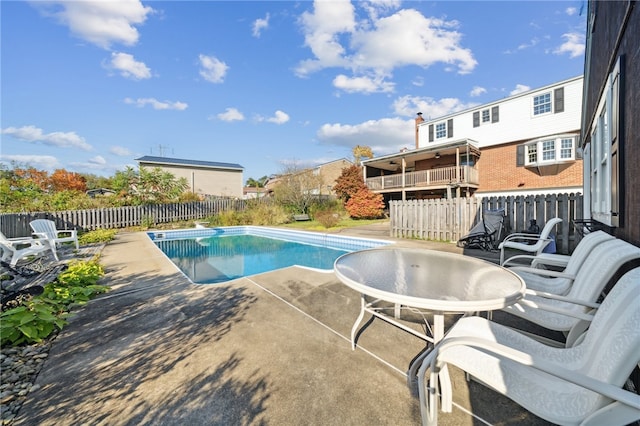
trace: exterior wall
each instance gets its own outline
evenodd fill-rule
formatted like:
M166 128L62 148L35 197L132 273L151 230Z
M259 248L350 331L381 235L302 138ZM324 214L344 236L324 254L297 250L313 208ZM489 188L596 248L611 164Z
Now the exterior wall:
M538 89L517 95L492 103L482 105L476 108L427 121L418 126L420 148L438 145L461 139L470 139L478 141L480 148L518 141L523 141L560 133L578 132L580 128L583 79L581 76ZM564 87L564 111L557 113L549 113L538 116L533 116L533 97L547 92L551 92L560 87ZM429 125L444 122L453 119L453 136L429 142ZM484 123L477 127L473 127L473 113L499 106L499 122L490 123Z
M488 193L511 191L519 193L525 193L533 190L543 193L561 193L582 191L583 161L578 161L557 165L557 174L542 176L529 168L516 166L516 148L520 143L512 143L484 148L476 165L480 179L479 190L475 193L479 196L484 196Z
M243 198L243 175L242 171L214 169L209 168L189 167L189 168L177 166L161 165L140 162L140 167L155 168L157 167L163 170L171 173L178 178L185 178L189 185L190 190L199 195L210 195Z
M593 31L587 33L587 54L585 70L585 95L582 134L584 144L589 144L589 132L592 127L599 102L609 74L612 70L616 60L620 55L624 55L622 97L622 130L620 162L621 176L620 180L621 210L621 221L613 231L615 236L640 246L640 175L637 169L640 162L640 81L640 37L640 6L637 2L621 1L589 1L590 20L593 14ZM585 193L590 193L590 183L587 175L585 182ZM585 211L590 211L590 205L586 204Z
M352 165L353 163L345 159L338 160L328 163L321 165L318 169L320 174L322 178L322 186L320 190L320 195L336 195L332 188L335 184L336 179L341 175L343 169Z

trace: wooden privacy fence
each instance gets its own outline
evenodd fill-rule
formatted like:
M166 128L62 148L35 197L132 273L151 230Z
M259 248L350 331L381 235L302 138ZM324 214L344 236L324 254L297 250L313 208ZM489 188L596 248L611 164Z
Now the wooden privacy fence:
M481 220L481 211L488 209L505 208L505 227L502 237L511 232L523 231L528 228L530 219L535 219L541 229L550 218L558 217L564 221L556 227L556 248L559 253L571 253L579 241L580 235L576 235L572 220L583 217L583 197L581 193L522 196L494 197L478 197L447 199L401 201L390 201L390 236L397 238L412 238L449 241L456 241L467 234L470 229Z
M146 224L150 225L178 221L198 220L226 210L243 210L246 204L246 200L228 199L215 199L196 202L137 206L129 206L83 210L48 212L0 213L0 229L5 236L10 237L30 236L32 231L29 224L33 219L49 219L54 221L58 229L68 229L87 230L121 228Z

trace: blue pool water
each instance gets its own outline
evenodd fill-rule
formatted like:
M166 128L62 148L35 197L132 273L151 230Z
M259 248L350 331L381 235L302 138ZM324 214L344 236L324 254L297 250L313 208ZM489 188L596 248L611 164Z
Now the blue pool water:
M267 228L251 227L228 227L193 230L157 232L147 233L156 244L191 281L198 284L213 284L296 265L317 269L332 270L335 259L345 253L360 249L389 244L384 241L332 236L298 231L285 231Z

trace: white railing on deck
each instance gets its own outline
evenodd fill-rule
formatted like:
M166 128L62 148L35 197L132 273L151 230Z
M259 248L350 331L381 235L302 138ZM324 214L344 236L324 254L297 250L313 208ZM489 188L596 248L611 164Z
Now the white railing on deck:
M435 169L410 172L404 173L404 181L402 173L398 174L368 178L366 180L366 184L370 190L379 190L401 188L411 188L426 187L454 183L462 183L479 184L477 169L470 166L461 166L459 167L447 167Z

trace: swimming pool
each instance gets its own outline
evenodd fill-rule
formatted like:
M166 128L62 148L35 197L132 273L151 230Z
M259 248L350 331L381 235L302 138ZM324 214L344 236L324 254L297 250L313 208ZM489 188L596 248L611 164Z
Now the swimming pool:
M388 245L389 241L340 236L329 234L250 226L234 226L236 227L199 228L171 231L151 231L146 234L170 260L193 282L199 284L213 284L296 265L319 270L331 271L336 258L348 252Z

